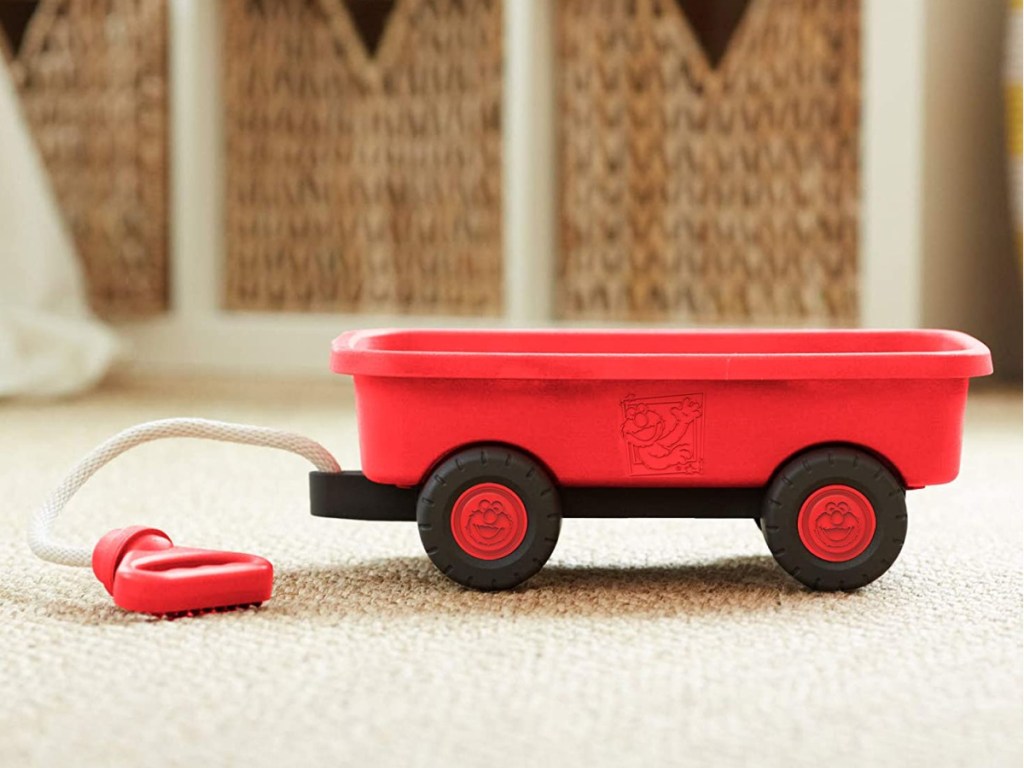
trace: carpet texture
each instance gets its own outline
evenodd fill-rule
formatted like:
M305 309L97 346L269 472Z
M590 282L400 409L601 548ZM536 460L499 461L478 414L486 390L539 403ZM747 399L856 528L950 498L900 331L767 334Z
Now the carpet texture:
M314 520L308 514L303 460L266 450L183 440L142 446L99 473L72 503L58 527L67 538L90 544L110 528L141 522L165 529L178 543L256 552L277 566L276 597L261 609L171 622L122 613L88 572L36 562L24 542L27 517L78 457L107 436L136 422L182 414L251 422L307 433L335 450L344 467L359 463L351 395L343 382L300 384L153 381L114 383L86 398L54 404L0 403L0 766L516 765L1021 766L1022 754L1022 449L1020 392L988 391L971 395L962 475L956 483L909 494L910 534L900 560L882 580L852 595L806 592L775 566L751 521L566 521L552 562L523 589L505 594L474 594L446 582L424 556L414 524Z

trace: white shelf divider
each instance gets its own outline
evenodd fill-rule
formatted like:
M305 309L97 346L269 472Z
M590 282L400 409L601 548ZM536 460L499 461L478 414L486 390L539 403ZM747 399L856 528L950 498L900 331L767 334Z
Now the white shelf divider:
M858 257L861 325L868 327L915 327L922 322L921 272L923 148L924 63L926 26L925 0L862 0L862 116L861 143L862 173L860 241Z
M505 312L510 325L535 326L552 321L556 249L556 175L555 58L553 26L554 4L548 0L506 0L504 7L504 32L505 56L503 126L504 238Z

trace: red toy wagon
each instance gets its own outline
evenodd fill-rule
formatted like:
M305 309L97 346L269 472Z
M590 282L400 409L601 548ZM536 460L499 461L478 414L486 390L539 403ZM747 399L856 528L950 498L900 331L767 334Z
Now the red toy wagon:
M963 419L969 379L992 372L988 348L964 333L937 331L384 331L346 332L333 343L332 370L354 376L363 472L311 473L311 502L313 515L372 520L416 520L426 552L445 576L476 589L508 589L536 574L554 550L563 517L708 517L755 518L776 561L796 579L817 590L855 589L881 576L898 556L907 530L905 491L954 480L959 468Z

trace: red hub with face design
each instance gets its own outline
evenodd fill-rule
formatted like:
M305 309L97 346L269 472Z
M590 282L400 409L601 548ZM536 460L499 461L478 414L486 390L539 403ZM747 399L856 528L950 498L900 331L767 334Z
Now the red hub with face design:
M483 560L495 560L508 556L522 544L526 533L528 520L526 507L518 495L506 486L495 483L482 483L473 486L461 494L454 504L451 519L451 529L456 542L463 551L475 558Z
M873 538L876 527L876 519L873 505L861 492L849 486L836 484L816 489L803 503L797 519L798 532L802 543L810 553L819 558L831 562L844 562L854 559L865 551Z

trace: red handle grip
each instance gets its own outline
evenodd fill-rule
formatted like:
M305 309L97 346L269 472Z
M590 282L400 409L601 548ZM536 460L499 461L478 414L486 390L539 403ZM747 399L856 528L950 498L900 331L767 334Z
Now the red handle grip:
M136 526L109 532L97 544L93 553L92 564L95 575L113 597L115 604L127 610L160 615L192 613L261 603L269 599L272 593L273 571L271 563L262 557L250 554L175 546L167 535L157 529Z

